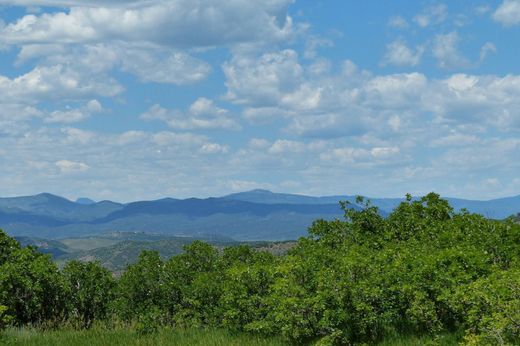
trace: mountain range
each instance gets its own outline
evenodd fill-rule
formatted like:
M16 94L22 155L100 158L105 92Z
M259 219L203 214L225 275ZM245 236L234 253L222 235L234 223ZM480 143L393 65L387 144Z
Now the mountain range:
M321 218L328 219L341 218L343 214L338 201L350 201L352 208L359 208L355 201L355 196L345 195L318 197L290 194L275 193L265 190L253 190L220 197L201 199L197 198L179 199L168 198L151 201L141 201L129 203L120 203L109 201L96 202L87 198L81 198L74 202L62 197L46 193L33 196L0 198L0 227L12 235L56 239L92 235L115 231L159 233L178 236L222 236L242 241L261 240L282 240L295 239L306 234L306 230L313 220ZM520 196L483 201L447 198L456 210L464 208L491 218L502 219L520 211ZM370 198L371 202L380 209L383 216L391 212L403 199L399 198Z

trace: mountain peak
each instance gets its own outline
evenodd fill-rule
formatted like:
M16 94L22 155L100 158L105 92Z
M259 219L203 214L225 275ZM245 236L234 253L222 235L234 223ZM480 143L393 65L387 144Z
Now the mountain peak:
M83 205L91 205L97 203L93 200L85 197L81 197L77 199L76 199L75 203Z
M246 193L263 194L274 194L273 192L265 189L252 189L254 190L243 192Z
M34 196L34 197L43 198L47 200L66 201L70 202L69 200L63 197L49 193L45 192L44 193L40 193ZM31 198L31 196L27 196L27 198Z

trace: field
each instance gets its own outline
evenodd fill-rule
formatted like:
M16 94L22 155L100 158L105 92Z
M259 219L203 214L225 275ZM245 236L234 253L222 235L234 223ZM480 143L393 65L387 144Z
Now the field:
M269 338L251 335L233 333L222 330L179 330L163 329L155 334L139 335L135 331L124 329L107 330L102 328L95 328L85 331L64 330L56 331L39 332L33 329L11 329L7 331L4 337L0 339L0 343L4 345L43 346L59 346L63 345L80 346L89 346L122 345L126 346L141 345L192 345L196 346L245 345L251 346L278 345L291 345L278 338ZM458 345L460 334L449 334L436 337L397 337L388 339L374 345L381 346L405 346L428 345Z

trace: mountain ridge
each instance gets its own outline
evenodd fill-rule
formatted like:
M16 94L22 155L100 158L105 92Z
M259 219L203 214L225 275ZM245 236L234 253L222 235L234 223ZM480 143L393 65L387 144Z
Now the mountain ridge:
M55 239L96 234L113 231L147 232L186 236L197 236L201 234L210 234L228 237L241 241L260 240L288 240L295 239L306 234L306 230L315 219L327 219L342 218L343 214L338 201L349 201L352 208L361 208L356 203L356 197L347 195L325 196L320 197L292 194L277 193L266 190L253 190L218 197L177 199L168 197L156 200L122 203L103 201L85 204L71 201L65 198L47 193L30 196L0 198L0 227L17 236L29 236ZM447 198L456 210L464 208L490 218L503 219L520 211L520 195L483 201ZM378 207L383 217L391 212L404 198L370 198L372 204Z

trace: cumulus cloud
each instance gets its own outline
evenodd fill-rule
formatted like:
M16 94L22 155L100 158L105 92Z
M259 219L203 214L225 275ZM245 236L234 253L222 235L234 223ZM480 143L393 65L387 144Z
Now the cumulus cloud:
M38 6L61 7L88 6L97 6L101 5L106 6L127 6L144 3L151 2L148 0L0 0L0 4L6 5L35 7Z
M64 110L58 110L50 112L44 117L44 122L49 123L74 123L82 121L86 119L95 113L99 113L103 111L103 108L100 103L96 100L90 100L87 104L80 108L71 108Z
M82 162L78 162L66 160L60 160L55 163L55 164L59 169L61 173L74 173L83 172L89 169L90 167L86 164Z
M413 19L416 24L421 27L427 27L432 25L439 24L445 21L448 15L448 7L444 4L438 4L433 6L432 6L425 9L420 13L416 15Z
M480 57L479 61L482 62L486 59L489 54L496 53L497 51L497 49L495 45L491 42L486 42L481 48L480 53Z
M286 131L299 136L321 138L349 136L360 136L366 133L405 133L417 126L424 126L425 119L430 119L431 123L474 124L492 126L497 129L518 128L520 104L516 101L520 95L519 76L485 76L462 74L455 74L443 79L429 79L426 75L417 72L376 76L358 69L350 62L345 62L343 74L331 73L318 78L306 73L295 52L282 51L275 53L268 53L258 57L235 57L224 65L228 87L227 98L234 103L247 105L245 117L256 121L255 117L267 120L278 117L289 121ZM445 67L458 61L446 57Z
M118 55L121 60L121 69L126 72L129 72L139 77L142 81L147 82L168 83L181 85L194 83L205 79L211 70L210 64L181 52L174 52L165 56L158 58L156 51L146 50L126 50L123 52L119 52Z
M414 49L409 48L403 40L396 40L387 45L386 50L385 56L383 58L382 63L383 65L390 64L398 66L414 66L418 65L420 61L425 50L423 46L419 46Z
M520 0L504 0L495 11L492 15L493 19L498 22L505 26L511 26L520 24Z
M161 120L173 128L182 129L224 129L233 130L240 129L240 125L230 116L228 110L216 106L213 101L206 98L200 97L192 104L187 111L183 112L178 110L172 110L164 108L157 104L154 105L147 111L139 116L144 120Z
M200 152L204 154L210 154L227 153L229 149L229 147L225 145L223 145L216 143L206 143L200 148Z
M449 69L451 68L466 67L470 66L470 62L467 58L463 56L458 47L460 40L458 33L454 31L447 34L440 34L435 37L432 50L434 56L437 60L437 63L440 68Z
M182 51L167 48L132 45L126 45L122 43L109 44L99 44L72 45L54 44L34 44L22 46L17 58L17 64L20 65L33 59L39 59L39 65L46 66L66 65L72 66L77 70L87 70L90 74L105 75L115 68L134 75L144 82L152 82L182 85L198 82L206 78L212 69L209 64Z
M287 14L287 9L293 0L277 0L265 2L254 2L243 0L228 2L210 0L200 1L180 0L154 1L138 2L136 6L127 6L129 2L123 2L123 6L97 7L77 6L79 2L61 2L59 3L73 5L68 12L47 13L39 15L27 15L1 29L1 42L12 44L51 43L87 43L113 41L147 42L179 48L192 47L207 47L230 44L253 42L271 42L285 39L291 34L292 20ZM116 5L116 1L109 4Z
M0 75L0 94L2 94L2 98L1 102L11 101L16 102L25 102L33 104L43 100L63 99L83 97L87 98L91 96L114 96L122 92L123 88L113 79L107 76L92 75L88 75L86 71L77 70L69 66L58 64L60 65L36 67L27 73L13 79Z
M253 56L234 56L231 61L224 63L223 70L226 76L226 85L229 89L225 99L241 104L252 104L257 103L266 106L276 104L281 94L285 95L297 89L301 83L304 71L302 67L298 62L298 54L293 50L285 50L280 52L263 54L259 59Z
M405 18L404 18L401 16L394 16L389 19L388 24L389 26L394 28L405 29L409 27L409 25Z

